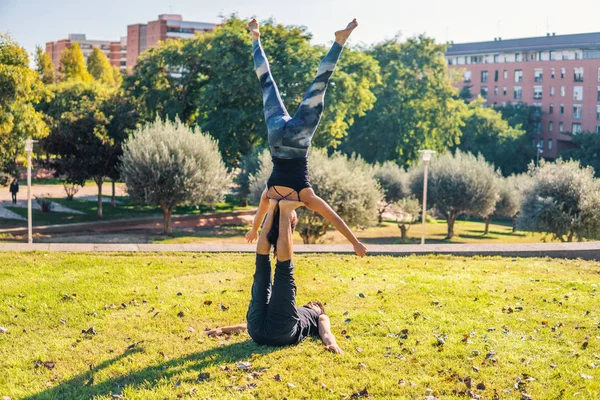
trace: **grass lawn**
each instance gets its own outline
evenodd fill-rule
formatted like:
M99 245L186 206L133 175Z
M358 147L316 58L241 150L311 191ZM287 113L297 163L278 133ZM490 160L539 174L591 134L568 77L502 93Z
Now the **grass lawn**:
M112 398L143 399L209 398L216 399L345 399L366 389L371 396L382 399L423 398L428 394L445 399L468 398L466 383L471 383L471 392L484 398L521 399L524 391L535 399L562 398L597 399L600 392L600 267L598 263L574 260L438 257L393 257L297 256L296 264L299 305L313 299L324 300L340 345L347 353L341 357L324 351L319 341L312 338L294 347L272 348L255 345L246 334L211 339L202 334L205 328L244 321L253 271L253 255L169 254L88 254L84 253L0 253L0 325L9 331L0 334L0 395L21 399L108 399ZM251 370L238 369L239 362L251 362Z
M83 212L85 214L73 214L58 212L51 212L45 213L39 210L33 210L33 216L34 226L52 225L73 223L103 221L114 219L129 219L149 217L153 217L162 218L162 212L159 207L141 205L132 203L127 196L117 196L116 199L122 203L113 208L110 203L103 203L103 218L97 217L97 201L91 201L74 199L69 201L64 198L52 198L52 201L75 210ZM205 206L179 206L174 209L173 214L187 215L192 214L198 214L210 212L224 212L252 208L238 206L232 201L227 201L222 203L218 203L213 210ZM26 221L20 221L2 220L2 226L6 226L5 222L12 225L6 227L27 227ZM5 207L8 209L26 218L27 218L27 208Z
M444 220L433 221L426 224L426 243L538 243L545 240L550 240L549 235L546 239L544 234L520 231L513 233L510 221L496 221L490 225L490 234L484 235L484 223L479 221L457 221L455 225L455 236L450 240L445 239L447 232L447 226ZM229 226L221 226L216 228L198 230L193 233L183 231L175 232L169 236L157 236L149 237L149 241L154 243L173 244L222 242L233 243L245 243L244 236L249 227ZM366 244L401 244L400 235L400 230L394 221L385 221L382 225L368 228L356 232L357 237ZM321 242L327 244L344 244L348 241L337 231L330 231L322 238ZM409 239L407 243L412 244L420 243L421 233L421 224L416 224L411 227L408 233ZM303 243L300 236L297 232L293 235L295 243Z

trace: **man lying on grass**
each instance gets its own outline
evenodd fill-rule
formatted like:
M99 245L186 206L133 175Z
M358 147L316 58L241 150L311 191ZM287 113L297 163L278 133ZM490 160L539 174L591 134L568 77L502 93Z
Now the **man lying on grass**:
M283 346L297 344L309 336L318 334L325 345L325 349L336 353L343 354L330 328L330 322L321 303L315 300L302 307L296 307L296 287L294 279L292 236L297 220L295 209L304 204L300 202L283 200L270 200L268 212L257 244L256 267L252 289L252 296L247 314L247 323L233 326L229 326L206 331L209 336L218 336L222 334L239 332L247 329L250 336L258 345ZM271 265L269 255L272 243L277 260L273 284L271 284Z

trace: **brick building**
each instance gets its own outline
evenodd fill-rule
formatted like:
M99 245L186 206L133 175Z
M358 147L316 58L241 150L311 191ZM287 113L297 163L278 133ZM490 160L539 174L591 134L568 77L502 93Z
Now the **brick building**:
M181 15L175 14L162 14L158 16L158 20L148 22L147 24L136 24L127 26L127 48L126 65L128 69L133 68L137 61L137 57L145 50L154 46L160 41L165 41L168 39L193 38L197 32L203 33L211 31L218 25L211 23L184 21Z
M79 43L86 62L94 47L98 48L106 54L112 65L118 67L122 70L126 70L126 37L122 37L120 41L88 40L85 34L69 34L67 39L63 39L55 42L46 42L46 52L51 58L55 68L58 69L60 65L60 59L65 49L70 48L73 43Z
M494 41L456 44L452 44L446 52L446 59L450 69L459 69L463 78L458 84L459 89L469 85L473 96L480 94L491 107L520 102L537 106L542 113L541 121L535 128L534 144L542 147L544 157L555 158L562 151L569 148L572 136L584 131L600 133L600 32L565 35L549 34L539 37L504 40L498 37Z

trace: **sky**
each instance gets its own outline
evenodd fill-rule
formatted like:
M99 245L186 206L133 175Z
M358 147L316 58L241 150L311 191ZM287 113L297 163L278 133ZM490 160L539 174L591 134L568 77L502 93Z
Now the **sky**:
M85 33L88 39L115 40L126 35L127 25L155 20L160 13L181 13L184 20L219 23L222 16L236 13L240 17L274 18L278 23L306 26L313 35L313 44L326 44L332 41L334 31L343 27L353 18L358 18L359 26L351 38L351 43L369 45L398 35L408 37L424 33L440 42L453 41L457 43L492 40L496 37L511 38L541 36L549 32L564 34L600 31L600 0L581 0L571 3L564 0L504 0L500 1L464 0L419 0L415 1L395 0L163 0L0 0L0 32L7 32L32 55L36 45L67 38L69 33Z

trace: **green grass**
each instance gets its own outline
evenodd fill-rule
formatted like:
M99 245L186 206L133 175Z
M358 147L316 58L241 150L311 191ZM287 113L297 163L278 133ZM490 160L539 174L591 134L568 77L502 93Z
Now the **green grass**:
M83 214L77 214L57 212L43 212L39 210L32 210L33 216L34 226L55 225L73 223L105 221L115 219L130 219L152 217L162 218L162 212L159 207L135 204L130 201L128 197L124 196L117 196L116 199L122 203L113 208L110 203L103 203L103 218L97 217L97 201L79 200L76 198L70 201L63 198L52 198L53 201L64 206L85 213ZM238 207L231 199L227 199L227 201L216 205L214 209L202 205L198 206L182 206L176 207L173 211L173 215L192 215L210 212L225 212L246 209L250 207ZM23 227L27 226L26 221L18 221L2 220L2 226L10 224L10 227ZM27 219L27 208L7 207L6 208L20 215Z
M333 330L346 354L341 357L324 351L319 341L312 338L294 347L272 348L255 345L246 334L216 339L205 337L203 329L244 321L253 271L253 255L169 254L89 254L83 253L0 253L3 262L0 267L0 325L9 329L0 336L0 395L18 399L108 399L121 391L127 399L211 398L216 399L343 399L366 388L376 399L424 398L428 392L442 399L466 398L464 378L472 377L473 392L486 398L521 399L521 393L514 388L518 381L534 399L597 399L600 387L600 296L599 263L576 260L440 257L393 257L297 256L296 271L299 304L315 299L325 300ZM252 371L242 371L235 367L241 361L252 361ZM96 336L81 333L94 326ZM203 372L210 374L206 381L196 379ZM447 339L441 347L434 334ZM229 306L228 311L220 311L218 304ZM403 328L408 330L406 339L401 337ZM481 382L485 390L474 389Z

